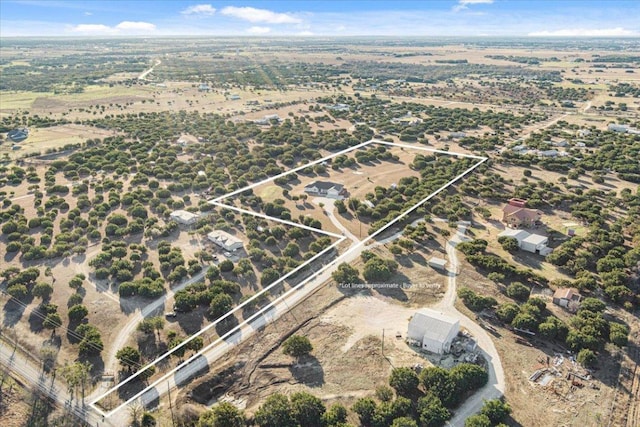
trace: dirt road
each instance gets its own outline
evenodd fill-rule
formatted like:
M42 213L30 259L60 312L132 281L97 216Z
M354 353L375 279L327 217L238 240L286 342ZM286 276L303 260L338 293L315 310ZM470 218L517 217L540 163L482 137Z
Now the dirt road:
M202 271L193 277L170 290L164 295L147 305L142 310L135 313L129 318L125 326L122 328L113 342L109 344L110 347L109 352L105 360L105 372L113 372L117 371L117 363L116 354L118 350L125 346L130 337L134 334L139 323L144 319L152 315L163 315L163 308L166 301L170 300L176 292L183 289L187 286L202 280L206 274L207 268L205 267Z
M453 418L449 421L448 425L457 427L463 426L466 419L480 410L484 401L501 397L505 389L504 371L497 351L488 333L476 323L457 310L454 306L456 295L456 278L458 274L459 265L455 248L456 244L469 239L464 235L465 227L458 225L458 229L446 246L449 262L448 288L443 298L434 308L459 319L461 326L467 329L476 339L478 346L488 363L489 380L485 386L470 397L456 410Z
M138 80L146 80L146 76L152 72L153 72L154 68L159 65L161 64L161 62L160 60L156 60L155 64L150 68L139 75Z

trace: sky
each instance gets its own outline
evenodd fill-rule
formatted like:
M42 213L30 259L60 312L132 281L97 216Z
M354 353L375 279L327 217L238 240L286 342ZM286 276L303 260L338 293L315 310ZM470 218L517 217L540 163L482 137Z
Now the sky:
M59 0L0 0L0 37L33 36L62 36L73 37L96 36L243 36L266 37L345 36L451 36L472 37L478 36L571 37L640 36L640 0L589 0L555 1L499 0L367 1L363 0L259 1L177 1L167 0L145 1Z

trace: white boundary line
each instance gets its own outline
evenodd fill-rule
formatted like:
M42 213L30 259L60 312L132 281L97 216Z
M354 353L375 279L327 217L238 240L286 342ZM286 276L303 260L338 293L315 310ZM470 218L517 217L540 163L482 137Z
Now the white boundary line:
M411 145L371 139L367 141L264 180L247 186L211 200L207 203L224 208L297 227L303 228L314 232L338 238L339 240L302 264L227 313L155 360L151 362L129 377L90 402L90 406L103 416L108 417L134 401L200 356L214 346L241 330L257 317L276 306L280 302L338 262L346 259L354 252L407 216L419 207L444 190L474 170L488 159L487 157L427 148L417 145ZM413 149L459 157L478 159L478 162L402 213L369 236L353 245L343 254L277 298L268 305L259 310L250 317L222 336L217 339L165 374L160 378L111 411L106 413L95 404L120 388L150 367L170 356L175 351L183 346L196 337L207 331L237 311L242 309L249 303L299 271L344 241L346 237L290 221L284 220L222 203L224 199L244 192L284 176L323 162L332 158L364 147L374 143L404 148Z

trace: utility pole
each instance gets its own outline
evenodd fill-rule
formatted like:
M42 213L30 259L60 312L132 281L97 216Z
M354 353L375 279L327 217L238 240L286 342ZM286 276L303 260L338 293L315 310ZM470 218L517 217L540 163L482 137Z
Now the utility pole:
M385 334L385 330L383 327L382 332L382 342L381 349L382 355L384 358L384 342Z
M167 383L169 401L171 416L172 426L175 427L174 415L172 405L172 401L170 391L170 386L168 380Z

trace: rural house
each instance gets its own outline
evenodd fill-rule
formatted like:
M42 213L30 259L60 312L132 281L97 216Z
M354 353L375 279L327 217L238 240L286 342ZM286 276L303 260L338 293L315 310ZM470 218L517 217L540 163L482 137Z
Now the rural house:
M423 309L416 312L409 322L407 336L410 343L418 344L423 349L433 353L441 354L449 352L453 340L457 335L460 329L459 320L430 309Z
M568 308L571 303L579 304L581 297L578 290L574 288L560 288L555 291L552 299L553 303L561 307Z
M208 239L218 246L227 251L234 251L243 247L243 243L242 240L222 230L215 230L207 234Z
M191 225L195 223L199 217L199 215L185 210L176 210L170 214L171 219L182 225Z
M18 129L14 129L10 131L7 133L7 137L10 141L18 143L23 141L28 138L29 132L27 128L20 128Z
M515 228L523 227L528 228L539 224L543 213L539 210L531 209L525 207L526 201L522 199L512 198L503 209L503 216L502 221L510 227Z
M345 188L341 184L337 184L330 182L319 181L315 181L305 187L304 186L304 191L309 194L341 200L345 198L348 194Z

